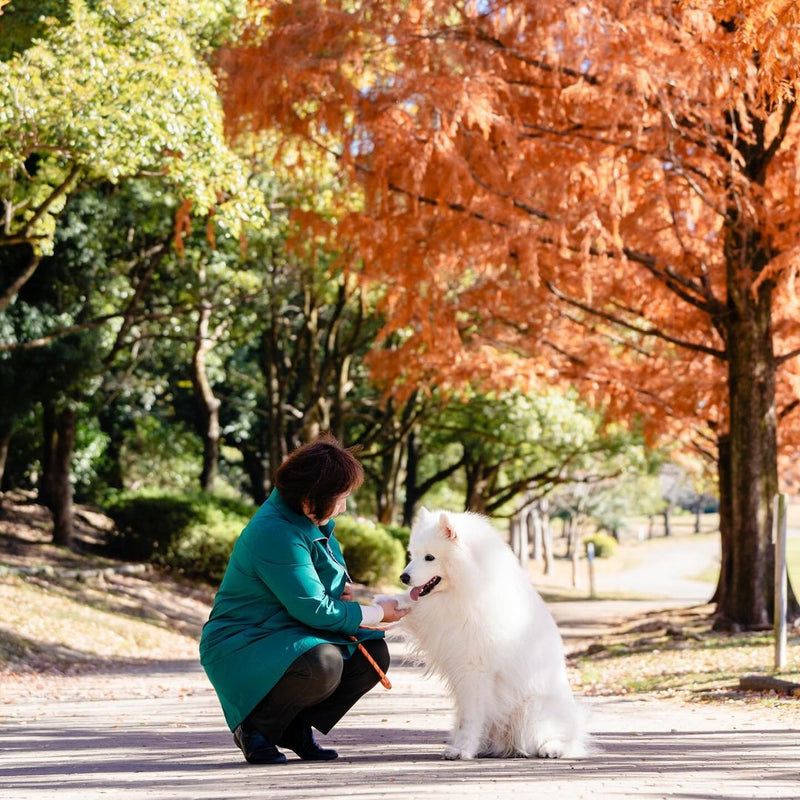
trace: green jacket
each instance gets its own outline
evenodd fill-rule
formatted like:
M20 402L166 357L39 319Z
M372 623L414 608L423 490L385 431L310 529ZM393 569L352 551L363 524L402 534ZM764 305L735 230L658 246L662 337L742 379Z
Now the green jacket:
M292 512L275 489L250 521L236 542L200 642L200 660L219 698L228 725L233 731L273 687L293 662L306 651L324 642L345 645L345 658L351 655L356 645L349 642L350 635L357 635L360 640L383 637L383 632L358 629L363 617L358 603L339 600L348 577L341 550L333 534L333 520L319 528L304 515Z

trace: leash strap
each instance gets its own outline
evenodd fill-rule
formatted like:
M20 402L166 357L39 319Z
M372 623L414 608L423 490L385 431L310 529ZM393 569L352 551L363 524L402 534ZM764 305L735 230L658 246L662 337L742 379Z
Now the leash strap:
M358 640L355 636L349 636L350 640L357 643L358 648L377 673L380 679L380 683L388 690L392 688L392 685L387 676L362 644Z

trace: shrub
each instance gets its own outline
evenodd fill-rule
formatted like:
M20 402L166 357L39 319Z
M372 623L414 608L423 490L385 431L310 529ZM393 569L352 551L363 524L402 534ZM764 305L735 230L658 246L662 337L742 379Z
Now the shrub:
M605 558L613 556L616 552L618 544L616 540L610 535L598 532L584 538L584 546L588 547L589 542L593 543L595 556L599 558Z
M347 563L348 572L354 581L370 585L386 582L396 583L405 563L405 547L382 526L366 519L343 516L336 519L335 535L340 544Z
M185 494L169 492L121 493L108 502L107 511L115 521L116 529L109 538L109 548L113 554L127 559L144 560L179 571L189 576L202 578L214 582L221 580L235 541L254 511L251 507L234 501L202 494Z
M411 532L409 527L397 525L384 525L385 530L395 539L399 541L405 551L407 551Z
M256 509L229 499L197 493L190 494L146 491L119 494L107 503L107 513L115 520L116 530L109 536L109 549L116 556L134 560L143 560L216 583L222 579L234 543ZM366 519L343 516L336 519L336 537L342 548L351 578L358 583L373 584L390 581L395 584L405 564L405 546L384 527ZM392 531L401 538L403 529L397 528Z

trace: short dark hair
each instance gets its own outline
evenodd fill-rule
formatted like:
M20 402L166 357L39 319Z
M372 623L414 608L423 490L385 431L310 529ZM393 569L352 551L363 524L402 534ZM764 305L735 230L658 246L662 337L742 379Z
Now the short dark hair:
M302 514L304 501L308 502L310 514L317 519L326 519L333 513L338 498L345 493L355 491L364 481L363 467L353 453L359 448L346 448L331 434L322 434L314 440L297 448L283 461L276 472L275 485L285 503L294 511Z

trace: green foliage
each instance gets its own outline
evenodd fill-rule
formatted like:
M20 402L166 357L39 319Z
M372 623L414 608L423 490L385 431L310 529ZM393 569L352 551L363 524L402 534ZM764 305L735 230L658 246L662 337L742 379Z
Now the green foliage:
M14 29L14 41L4 47L5 60L0 60L0 194L6 210L6 225L0 242L28 241L43 252L50 252L56 221L68 196L85 180L116 182L144 172L163 176L202 215L212 208L224 234L236 239L243 221L254 222L264 211L257 192L248 187L248 169L225 144L221 106L207 56L213 44L230 32L244 4L239 0L177 0L167 3L150 0L71 0L57 17L41 15L33 19L28 3L22 3L18 18L7 13L2 19Z
M506 510L518 504L520 495L532 490L539 495L559 493L567 505L570 500L566 487L578 487L583 503L587 489L615 480L622 475L638 475L647 468L644 445L640 433L620 425L607 425L600 411L592 409L578 399L574 392L553 389L534 392L511 391L495 393L476 388L464 393L463 398L443 397L438 411L427 418L420 432L419 484L423 484L450 462L462 459L467 483L467 501L482 500L488 513ZM444 490L439 488L433 496L424 498L426 505L437 505L435 497Z
M185 490L196 484L199 475L202 446L196 436L182 423L163 418L156 414L148 414L136 418L124 437L120 460L126 485L134 490L151 489Z
M0 13L3 17L0 26L2 33L0 37L0 60L7 60L13 54L29 47L34 40L45 35L48 25L52 25L55 20L63 21L67 19L69 12L68 4L60 0L11 0L6 6L0 0Z
M400 525L383 525L384 529L395 539L401 544L405 551L407 551L410 538L410 528Z
M617 541L611 536L607 534L597 532L584 537L584 546L587 547L591 542L594 546L594 555L598 558L607 558L613 556L616 552L618 545Z
M117 556L135 560L144 560L179 571L189 576L219 582L225 570L234 542L251 517L254 509L241 503L204 494L184 494L165 492L120 493L108 503L107 510L117 526L109 541L109 548Z
M336 519L335 534L346 560L349 574L354 581L370 585L387 582L396 583L405 563L405 549L399 540L392 536L384 527L367 519L343 516Z

